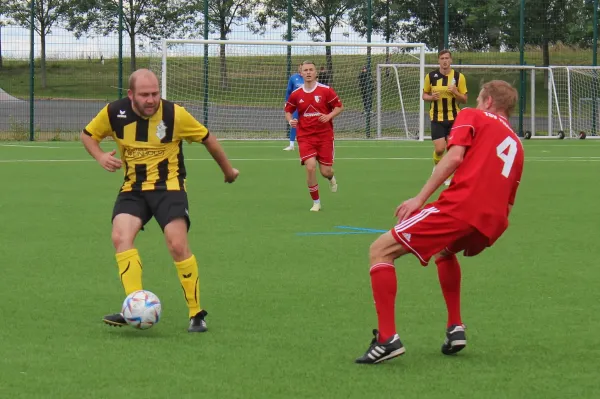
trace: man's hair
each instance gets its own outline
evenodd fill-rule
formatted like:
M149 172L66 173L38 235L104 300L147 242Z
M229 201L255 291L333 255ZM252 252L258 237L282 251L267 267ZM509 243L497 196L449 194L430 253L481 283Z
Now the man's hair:
M494 102L494 108L499 111L504 111L507 117L511 115L514 110L518 96L517 90L507 82L502 80L492 80L482 85L481 99L485 101L490 96Z
M438 52L438 57L439 59L442 55L447 54L451 57L452 57L452 55L450 51L451 50L445 49L444 49Z
M303 61L301 65L303 66L306 65L312 64L316 69L316 64L313 62L309 60L305 60L307 61Z

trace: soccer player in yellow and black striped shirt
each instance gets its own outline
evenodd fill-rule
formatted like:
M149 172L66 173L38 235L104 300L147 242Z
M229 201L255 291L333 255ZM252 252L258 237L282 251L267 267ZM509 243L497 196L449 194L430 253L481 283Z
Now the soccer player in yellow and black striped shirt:
M431 134L434 145L434 151L433 155L434 165L434 169L442 158L446 149L446 141L458 112L460 111L459 103L467 103L467 88L466 79L464 75L452 69L451 65L452 61L450 50L442 50L438 54L439 69L433 71L427 74L425 77L422 99L426 101L431 101L429 114L431 121Z
M134 242L138 233L153 216L164 232L168 248L176 267L189 311L189 332L203 332L207 330L205 319L207 312L200 306L199 276L197 262L188 245L188 231L190 224L186 186L186 172L182 147L182 140L202 143L224 172L226 184L234 182L240 172L232 167L218 140L201 124L181 106L160 98L158 79L154 73L146 69L139 69L130 76L128 97L111 103L104 107L82 132L81 139L86 149L104 169L112 172L124 168L124 180L113 210L112 229L112 239L115 249L120 278L127 295L142 288L142 263ZM120 159L115 157L116 151L104 152L98 143L108 136L112 137L118 145ZM103 320L107 324L121 326L127 324L122 315L118 313L105 316Z

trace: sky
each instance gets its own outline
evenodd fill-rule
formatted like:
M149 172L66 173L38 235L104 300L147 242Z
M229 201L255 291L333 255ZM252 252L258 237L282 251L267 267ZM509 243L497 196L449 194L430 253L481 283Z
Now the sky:
M118 36L84 38L76 39L73 34L64 29L58 27L52 29L52 33L46 37L46 53L47 59L84 59L90 57L94 59L99 59L101 55L105 58L112 58L118 55ZM2 56L9 59L29 59L30 34L28 30L14 26L4 26L1 30L1 36ZM268 32L265 36L254 35L240 26L237 31L232 32L229 36L230 40L281 40L286 29L280 29ZM366 42L366 40L347 28L336 28L333 41L345 41ZM40 38L36 33L34 42L36 58L40 56ZM129 56L129 40L126 34L124 40L124 56ZM312 41L306 33L300 33L295 41ZM372 43L384 42L380 36L373 35ZM145 43L147 48L148 42L143 38L138 38L138 44ZM210 38L217 38L215 33ZM136 50L139 55L143 51ZM278 52L280 50L272 50Z

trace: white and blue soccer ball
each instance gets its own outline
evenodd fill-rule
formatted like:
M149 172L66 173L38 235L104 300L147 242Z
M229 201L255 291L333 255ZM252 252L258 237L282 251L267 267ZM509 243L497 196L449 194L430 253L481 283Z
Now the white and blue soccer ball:
M138 290L128 295L123 302L121 313L124 318L129 325L137 329L148 329L159 322L162 310L161 302L155 294L146 290Z

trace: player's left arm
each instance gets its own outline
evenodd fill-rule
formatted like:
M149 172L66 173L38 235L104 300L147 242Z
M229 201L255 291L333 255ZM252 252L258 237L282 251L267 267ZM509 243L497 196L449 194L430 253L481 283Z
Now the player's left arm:
M183 139L190 143L195 142L202 142L210 136L208 129L198 121L184 108L178 105L175 105L175 119L173 136L179 140Z
M331 112L326 115L321 115L318 120L323 123L327 122L333 119L339 115L344 109L344 107L336 92L330 87L326 100L329 106L333 108Z
M522 176L522 168L521 168L517 170L518 175L516 177L514 186L512 188L509 199L508 204L507 216L510 215L510 214L515 202L517 191L520 185L520 181Z
M233 168L224 150L214 135L209 135L203 142L206 148L221 169L224 175L226 183L232 183L238 178L239 172L237 169Z

